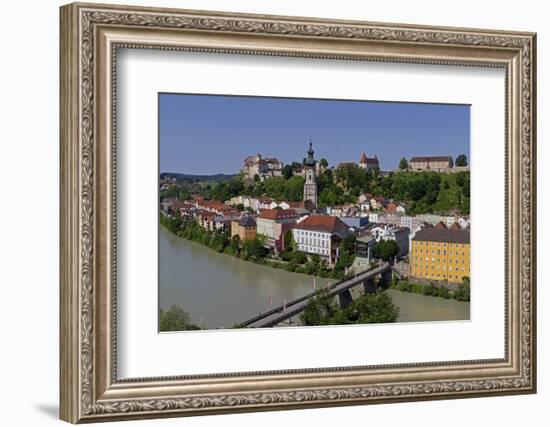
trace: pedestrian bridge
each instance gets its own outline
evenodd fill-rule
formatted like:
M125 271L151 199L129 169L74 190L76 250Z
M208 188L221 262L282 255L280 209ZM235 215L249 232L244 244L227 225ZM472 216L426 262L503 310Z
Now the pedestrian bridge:
M353 301L351 293L351 289L358 285L362 284L364 288L365 293L374 292L376 289L375 278L380 277L379 283L390 284L392 277L392 271L391 267L387 262L377 267L362 272L357 274L353 277L335 283L328 286L329 296L338 296L341 308L345 308ZM244 322L240 323L240 327L257 328L272 327L300 313L305 309L310 298L315 296L316 292L311 293L261 314Z

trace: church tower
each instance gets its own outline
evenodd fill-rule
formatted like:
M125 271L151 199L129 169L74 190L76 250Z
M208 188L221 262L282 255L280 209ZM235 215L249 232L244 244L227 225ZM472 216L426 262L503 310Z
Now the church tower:
M314 153L312 146L312 142L310 140L309 146L308 155L304 163L304 174L305 178L304 191L304 201L311 201L316 208L317 206L317 196L316 173L315 174L316 166L316 162L313 157Z

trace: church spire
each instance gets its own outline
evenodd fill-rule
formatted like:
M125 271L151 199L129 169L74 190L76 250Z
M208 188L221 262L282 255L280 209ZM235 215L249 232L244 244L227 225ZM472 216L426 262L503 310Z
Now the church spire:
M310 201L315 208L317 205L317 196L316 173L316 162L314 158L314 151L312 145L311 137L310 136L309 147L307 153L307 157L304 164L304 175L305 179L304 188L304 201Z
M309 148L307 152L308 155L306 161L306 165L313 166L315 165L314 155L314 151L312 145L311 137L310 136Z

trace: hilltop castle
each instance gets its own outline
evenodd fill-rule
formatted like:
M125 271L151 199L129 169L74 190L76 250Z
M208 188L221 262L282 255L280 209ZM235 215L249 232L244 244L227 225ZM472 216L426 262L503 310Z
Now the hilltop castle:
M242 171L246 179L253 180L255 176L259 176L260 180L275 176L282 176L283 162L275 158L262 157L260 153L258 153L254 156L249 156L245 158Z
M379 162L377 156L375 155L376 156L370 158L363 152L360 158L359 165L359 167L368 171L373 170L380 170Z

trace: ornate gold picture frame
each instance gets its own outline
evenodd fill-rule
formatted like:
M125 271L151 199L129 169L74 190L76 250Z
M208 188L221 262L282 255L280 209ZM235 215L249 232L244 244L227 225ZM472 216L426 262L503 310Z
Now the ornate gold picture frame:
M535 106L536 36L532 33L345 21L89 4L73 4L61 7L61 42L60 121L61 149L60 349L61 419L71 423L298 408L529 393L536 392L536 218L535 145L536 125ZM324 368L153 378L119 379L117 375L116 292L116 89L116 64L118 48L193 51L219 53L388 62L499 67L505 69L506 141L505 187L506 191L505 248L499 248L505 257L505 357L501 359Z

